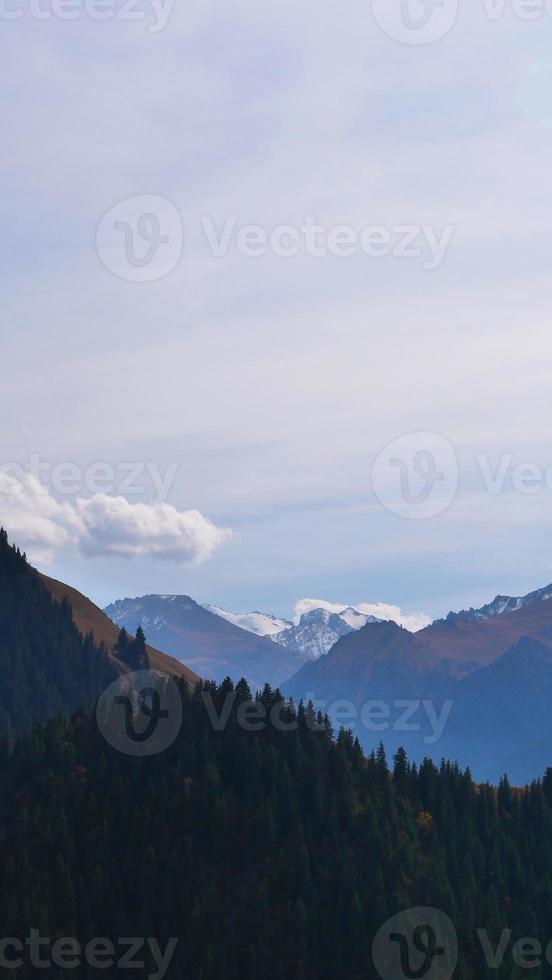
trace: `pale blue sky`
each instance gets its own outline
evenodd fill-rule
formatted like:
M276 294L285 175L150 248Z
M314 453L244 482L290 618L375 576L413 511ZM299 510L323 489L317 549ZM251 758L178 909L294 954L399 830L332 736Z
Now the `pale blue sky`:
M237 535L197 566L144 555L130 560L59 546L46 570L84 589L99 602L146 592L181 592L236 610L259 608L287 615L302 595L347 602L383 601L434 614L489 599L497 591L520 593L551 581L552 489L531 496L514 491L508 479L499 496L486 492L475 462L477 452L552 467L550 430L552 114L551 15L527 24L509 14L492 22L474 2L446 38L426 46L408 47L386 37L374 22L370 2L238 3L177 2L164 30L150 34L147 21L35 20L21 0L24 17L1 23L3 229L0 246L4 275L0 459L24 463L33 452L56 463L137 460L180 464L168 501L180 511L194 509ZM308 215L329 226L453 225L454 236L440 268L428 272L419 259L352 257L250 258L231 248L223 259L211 256L199 220L206 216L219 225L234 214L241 225L301 225ZM371 467L383 445L413 430L440 433L452 443L460 462L459 493L446 512L425 521L406 521L384 510L371 489ZM122 281L106 269L96 253L95 233L102 216L121 199L143 194L161 195L174 202L184 225L184 253L172 272L156 283Z

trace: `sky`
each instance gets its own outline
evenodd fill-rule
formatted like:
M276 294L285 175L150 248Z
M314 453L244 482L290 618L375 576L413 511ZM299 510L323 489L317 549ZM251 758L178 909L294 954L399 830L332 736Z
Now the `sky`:
M291 618L297 600L314 595L336 604L385 603L432 617L490 600L496 593L521 594L552 581L551 323L552 9L490 0L433 7L410 0L411 27L407 32L399 1L276 3L143 0L2 0L0 41L3 313L1 320L0 520L38 566L104 605L118 597L179 592L236 611L259 609Z

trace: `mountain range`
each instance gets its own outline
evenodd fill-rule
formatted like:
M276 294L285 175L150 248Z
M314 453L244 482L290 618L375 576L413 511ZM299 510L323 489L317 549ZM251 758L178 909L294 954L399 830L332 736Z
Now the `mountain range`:
M267 614L256 612L248 614L235 614L215 606L205 606L216 614L242 628L260 635L267 636L275 642L293 651L304 660L313 660L327 653L340 637L367 624L381 621L377 617L360 612L351 606L345 607L337 613L322 606L314 607L300 614L296 623Z
M312 699L335 720L352 727L366 749L375 748L382 739L390 752L404 745L413 758L433 757L437 762L445 755L471 767L478 779L498 779L506 770L513 779L533 778L552 746L552 600L547 587L522 598L499 597L483 609L446 617L414 635L392 623L371 624L340 639L327 656L314 663L306 664L282 689L296 700Z
M477 779L495 781L505 772L519 784L537 776L552 757L552 586L518 597L499 596L482 608L451 614L414 634L391 621L367 621L356 630L357 610L346 608L338 615L327 609L309 609L294 623L261 614L248 614L246 630L229 619L232 614L203 607L187 596L152 596L122 600L102 611L74 588L38 573L1 533L0 550L0 731L19 730L54 714L92 705L111 680L134 668L121 652L119 636L122 627L132 636L141 625L149 641L144 653L150 666L161 673L182 676L193 686L202 678L216 680L246 678L255 691L268 683L296 702L313 700L316 709L327 713L335 726L351 728L369 752L383 741L389 754L404 746L413 760L451 758L470 768Z
M148 595L132 599L121 599L105 608L104 613L110 620L134 633L139 626L164 650L203 676L221 682L227 675L238 681L243 675L253 688L260 688L267 682L275 687L290 679L306 661L314 660L328 653L339 638L370 623L380 622L377 618L346 606L338 613L322 608L310 609L300 615L296 623L260 612L242 614L232 613L213 605L201 605L186 595Z
M245 683L208 684L153 646L141 647L144 658L158 672L181 675L198 688L177 684L179 714L165 750L136 759L107 737L93 706L131 666L124 651L143 642L140 634L121 643L121 628L76 589L40 575L0 531L0 734L0 796L2 804L0 921L4 935L14 937L3 950L8 975L35 978L34 949L48 957L50 937L80 937L56 941L51 951L66 950L74 967L77 948L121 956L142 942L144 959L133 964L152 977L247 980L399 977L419 975L408 956L388 956L390 926L406 927L400 909L423 912L421 934L428 930L426 912L439 909L455 935L439 967L461 980L488 975L488 948L476 940L475 927L483 923L491 950L500 936L535 936L545 950L551 909L552 769L525 789L480 784L507 759L514 780L525 783L552 752L550 705L552 686L552 600L542 590L524 603L495 603L491 616L446 619L415 635L390 621L370 623L342 635L327 655L305 662L287 686L335 695L341 702L329 706L342 720L346 699L385 698L368 717L379 730L368 733L391 749L408 741L426 755L468 758L478 781L452 762L411 764L403 750L390 761L383 744L366 758L357 739L309 705L292 704L267 685L253 698ZM164 597L175 609L170 624L161 620L156 596L137 601L124 629L131 629L132 616L146 617L156 638L177 637L179 617L190 643L193 623L200 652L221 648L233 670L240 656L249 668L258 643L269 644L272 655L292 656L288 649L230 622L184 597ZM410 698L423 707L434 742L415 741ZM382 722L398 705L403 723L383 731ZM128 739L138 707L119 727ZM507 960L496 977L520 976ZM443 711L439 700L453 696L453 711ZM244 710L255 714L254 729L244 723ZM25 947L34 951L30 964L22 960Z
M230 675L235 681L244 677L254 689L260 689L267 683L277 687L296 673L303 662L296 651L277 645L268 637L243 629L184 595L148 595L133 599L121 599L105 608L104 613L115 623L133 633L140 627L155 644L203 677L220 682Z
M139 625L156 645L201 675L221 682L228 674L235 682L243 675L255 690L267 682L298 702L312 700L335 722L353 728L365 750L373 750L382 739L390 753L405 745L411 757L419 761L428 755L438 761L445 755L471 767L477 778L496 780L506 771L519 781L536 776L549 761L548 750L552 750L552 727L548 707L552 694L552 585L519 597L499 596L480 608L451 614L414 633L391 621L382 621L345 606L339 613L323 608L306 609L295 623L263 613L235 614L214 606L204 607L185 596L152 596L120 600L104 610L111 620L135 633Z
M447 617L448 622L463 620L461 621L475 622L487 620L508 612L513 612L537 602L552 598L552 584L521 597L513 597L497 595L492 602L478 609L471 608L458 613L450 612Z

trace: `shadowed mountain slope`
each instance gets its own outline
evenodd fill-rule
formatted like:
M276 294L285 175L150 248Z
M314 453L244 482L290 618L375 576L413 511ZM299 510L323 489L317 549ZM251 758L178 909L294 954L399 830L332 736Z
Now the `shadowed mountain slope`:
M70 603L75 623L80 632L85 636L91 630L97 642L104 643L111 657L120 665L120 661L112 654L119 634L119 627L98 607L89 599L74 588L42 574L38 573L41 580L56 600L60 602L65 598ZM199 679L198 675L183 663L146 643L146 648L152 669L165 673L177 676L183 676L193 686Z
M297 652L288 650L267 638L242 629L198 604L188 596L149 595L133 599L121 599L103 610L118 625L134 633L140 625L148 637L170 654L204 677L220 682L228 676L237 681L244 677L253 688L260 689L266 682L276 687L292 676L303 662Z
M451 619L440 621L413 635L392 623L371 624L340 639L325 658L305 665L282 689L297 701L312 699L337 722L352 726L366 749L373 749L382 738L389 753L404 745L417 761L427 755L438 761L445 755L471 767L478 779L497 779L505 771L522 782L532 778L541 770L552 735L549 706L552 702L552 599L544 599L485 620Z

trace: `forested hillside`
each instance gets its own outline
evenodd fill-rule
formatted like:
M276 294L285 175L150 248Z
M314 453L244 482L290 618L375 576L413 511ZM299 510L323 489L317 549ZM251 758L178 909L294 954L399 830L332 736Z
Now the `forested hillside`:
M120 629L107 615L86 596L73 587L37 572L40 580L58 602L62 602L64 598L70 603L75 624L83 635L92 632L97 643L103 643L111 655L118 644ZM147 643L146 650L151 669L173 676L183 676L192 685L198 682L199 676L177 660Z
M246 684L204 688L219 715L228 696L231 707L224 730L216 732L199 689L192 693L180 681L184 715L178 736L166 752L144 759L130 758L111 748L82 712L70 721L55 721L0 753L0 865L3 869L0 908L1 935L25 938L33 926L51 940L70 935L84 944L94 937L154 936L163 950L172 936L179 940L166 976L175 980L297 980L369 980L378 976L371 958L372 940L388 917L409 906L432 905L449 915L458 933L459 960L455 980L517 977L509 950L500 969L487 970L475 929L486 929L494 946L503 927L513 929L512 940L529 935L549 941L552 918L552 774L519 793L503 782L498 790L474 785L469 774L450 765L411 767L401 751L389 768L383 750L367 760L350 734L333 735L323 718L315 731L313 710L281 705L280 718L292 731L269 723L253 733L238 723L240 707L251 698ZM256 700L257 709L270 711L281 697L267 688ZM25 965L16 972L19 979L35 976ZM538 970L523 975L542 977L549 975ZM79 976L98 976L82 967Z
M97 645L91 635L83 637L74 624L70 605L66 601L56 602L19 550L9 545L6 533L0 529L0 732L28 730L36 720L45 720L60 712L69 714L82 706L92 706L99 695L118 674L116 667L110 660L105 647Z

